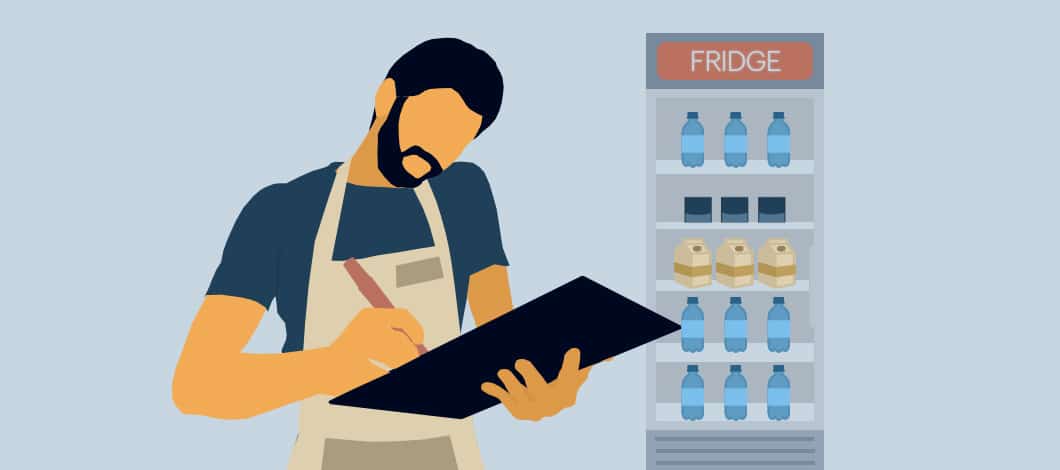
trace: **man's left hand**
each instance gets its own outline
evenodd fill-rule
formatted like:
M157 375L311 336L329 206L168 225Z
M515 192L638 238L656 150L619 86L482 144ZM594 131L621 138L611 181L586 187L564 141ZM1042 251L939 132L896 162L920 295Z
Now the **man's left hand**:
M580 349L572 348L565 354L560 372L554 381L546 382L533 364L528 360L520 359L515 362L514 368L523 378L522 384L510 369L501 369L497 374L504 387L486 381L480 386L483 392L498 399L516 419L536 421L556 414L560 411L575 404L578 391L587 378L591 367L580 368Z

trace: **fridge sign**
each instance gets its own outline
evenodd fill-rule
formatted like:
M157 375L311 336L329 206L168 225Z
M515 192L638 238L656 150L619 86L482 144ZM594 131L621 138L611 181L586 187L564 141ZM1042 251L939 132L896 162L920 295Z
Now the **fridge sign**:
M658 46L657 75L664 80L807 80L813 75L813 47L807 42L663 42Z

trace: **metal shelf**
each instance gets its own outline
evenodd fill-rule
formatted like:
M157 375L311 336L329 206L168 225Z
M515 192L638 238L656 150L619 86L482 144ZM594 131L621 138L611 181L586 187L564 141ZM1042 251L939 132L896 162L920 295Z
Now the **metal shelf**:
M684 364L707 363L813 363L815 349L813 343L792 343L789 351L781 353L768 351L766 343L749 343L746 351L739 353L726 352L722 343L707 343L702 352L692 353L683 351L679 343L655 343L655 357L657 363L680 363Z
M756 280L754 284L750 286L734 288L723 285L715 280L709 285L697 288L688 288L681 285L672 280L662 279L656 281L656 291L661 292L765 292L781 293L786 292L808 292L810 288L810 284L808 280L797 280L795 285L782 288L773 288L765 285Z
M814 229L814 224L810 222L765 223L695 223L673 222L656 222L656 230L704 230L719 231L723 230L742 231L759 231L764 230L787 231L808 231Z
M808 422L814 420L816 406L812 403L791 403L790 408L790 419L782 421L769 420L765 403L749 403L746 420L734 421L727 420L724 415L724 403L705 403L703 420L697 421L686 421L681 417L680 403L656 403L656 421L663 422L681 422L694 426L698 423L730 423L737 427L740 423L769 422L773 423L794 422Z
M738 168L727 167L722 160L706 160L702 166L693 168L684 167L680 160L656 160L656 175L721 175L728 176L751 175L795 175L812 176L814 172L814 160L792 160L789 166L780 168L770 167L765 160L749 160L746 166Z

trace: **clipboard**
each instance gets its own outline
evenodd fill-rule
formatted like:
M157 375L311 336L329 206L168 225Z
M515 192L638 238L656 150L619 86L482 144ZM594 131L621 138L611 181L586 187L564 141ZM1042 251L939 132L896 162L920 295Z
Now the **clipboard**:
M329 400L332 405L357 407L458 419L462 419L499 404L498 400L481 391L481 384L487 381L498 383L497 372L503 368L512 369L516 360L522 358L531 361L547 381L553 381L561 368L563 355L569 348L578 347L581 351L582 367L593 365L679 330L680 325L603 286L587 277L581 276L529 302L434 349L374 380Z

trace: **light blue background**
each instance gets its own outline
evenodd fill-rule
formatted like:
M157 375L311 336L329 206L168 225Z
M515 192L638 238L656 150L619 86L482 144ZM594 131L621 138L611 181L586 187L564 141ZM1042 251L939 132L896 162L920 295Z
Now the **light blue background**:
M481 46L495 56L507 80L504 108L496 124L468 149L466 157L483 165L494 184L518 304L576 274L588 274L639 300L644 297L644 34L648 32L823 32L826 36L826 376L826 461L830 468L1010 468L1054 458L1057 312L1056 149L1044 142L1057 131L1055 12L1013 1L980 8L965 2L697 2L626 2L484 2L478 7L400 2L325 6L312 2L169 2L3 2L0 8L0 268L3 293L0 468L284 468L296 424L293 407L242 422L180 416L168 398L172 367L237 211L256 189L349 156L367 126L375 88L394 59L420 39L453 34ZM543 423L516 423L498 408L477 421L486 463L493 469L588 468L635 469L644 466L644 354L640 350L595 369L575 408ZM279 350L282 334L278 320L268 315L252 345L255 351Z

